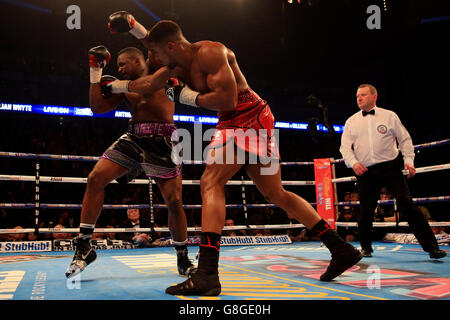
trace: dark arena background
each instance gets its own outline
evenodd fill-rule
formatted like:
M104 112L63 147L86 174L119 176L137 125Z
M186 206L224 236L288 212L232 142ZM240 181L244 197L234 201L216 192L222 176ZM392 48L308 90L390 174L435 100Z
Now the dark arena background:
M339 149L344 122L359 110L355 98L358 85L369 82L378 89L377 106L395 111L410 134L416 149L415 168L428 168L408 181L412 196L423 208L443 249L448 252L450 211L449 165L450 153L449 98L450 50L448 44L450 33L450 1L390 0L81 0L0 0L1 59L0 66L0 299L18 303L30 300L74 301L95 300L137 300L158 301L168 310L169 318L205 319L207 314L189 313L187 302L192 306L215 306L212 316L220 318L248 317L259 312L258 319L268 319L306 299L316 309L325 301L338 300L417 302L450 300L449 257L434 264L411 237L409 227L399 220L388 227L373 228L379 238L374 247L378 255L371 260L365 259L334 282L323 284L317 280L330 256L299 222L289 218L283 210L266 202L254 185L241 183L249 180L243 170L231 179L237 184L225 187L227 200L227 220L234 220L238 242L225 229L219 272L225 289L212 301L196 297L169 296L164 293L165 287L183 280L176 271L176 257L167 228L167 210L158 188L154 187L150 206L148 184L108 185L105 192L105 207L95 226L100 229L117 229L116 233L105 231L96 233L98 260L81 274L81 278L67 283L64 273L73 255L72 240L78 229L86 178L102 152L127 130L126 105L106 115L89 114L89 75L88 50L97 45L105 45L113 56L103 72L120 78L116 65L117 52L126 47L135 46L147 54L147 49L130 34L111 34L106 25L112 12L126 10L148 29L158 20L171 19L179 23L188 41L212 40L221 42L233 50L251 88L269 103L278 125L283 181L307 181L284 186L317 206L313 159L342 159ZM192 158L183 165L183 201L188 221L191 259L195 261L201 222L201 199L198 182L204 169L201 158ZM142 217L154 217L151 247L142 248L125 240L123 229L129 206L139 207ZM343 212L358 210L357 186L353 179L341 183L334 183L336 222L354 222L336 227L344 235L355 232L356 220L342 220ZM216 112L175 104L176 126L193 132L199 122L203 131L214 128ZM355 173L340 160L333 163L334 177L352 177ZM82 159L54 157L48 155L86 156ZM64 184L60 177L80 179ZM320 108L310 100L312 96L320 101ZM348 240L359 246L357 236ZM259 241L249 245L244 241Z

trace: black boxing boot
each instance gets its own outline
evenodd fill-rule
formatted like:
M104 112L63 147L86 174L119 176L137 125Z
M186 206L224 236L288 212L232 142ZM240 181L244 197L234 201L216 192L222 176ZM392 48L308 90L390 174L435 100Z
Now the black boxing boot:
M174 241L174 246L177 256L177 265L178 273L183 276L187 276L188 277L192 275L197 269L192 263L188 256L187 241L186 241L182 243L178 243Z
M172 295L182 295L187 296L191 295L202 296L216 296L220 294L221 290L221 285L219 281L218 275L210 274L205 274L199 271L193 273L191 277L185 281L181 283L167 288L165 292Z
M331 259L328 267L325 273L320 276L320 281L330 281L332 280L360 261L363 257L360 251L355 248L340 237L337 232L333 229L322 219L312 229L322 241L329 250L330 250L332 259Z
M80 273L91 263L96 260L97 256L96 252L92 248L90 244L90 238L84 238L81 235L72 240L75 246L76 246L76 250L72 261L67 270L65 274L67 278L72 277Z
M167 288L165 292L172 295L181 295L216 296L220 294L221 290L221 286L218 274L218 265L220 249L220 234L205 232L201 234L201 240L199 254L199 262L197 271L191 275L189 279L179 284Z

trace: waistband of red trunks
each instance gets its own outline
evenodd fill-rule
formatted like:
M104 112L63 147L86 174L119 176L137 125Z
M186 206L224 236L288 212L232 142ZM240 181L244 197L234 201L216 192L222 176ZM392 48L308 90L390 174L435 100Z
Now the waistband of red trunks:
M261 99L251 88L248 88L244 90L239 92L238 93L238 106L242 104L255 102Z
M140 123L130 123L128 126L128 132L140 136L146 136L155 135L160 136L171 137L173 132L177 130L175 124L169 123L161 123L145 122Z
M265 103L252 89L248 88L246 90L238 92L238 102L236 106L235 110L230 111L218 112L219 122L228 121L234 119L258 106L263 102Z

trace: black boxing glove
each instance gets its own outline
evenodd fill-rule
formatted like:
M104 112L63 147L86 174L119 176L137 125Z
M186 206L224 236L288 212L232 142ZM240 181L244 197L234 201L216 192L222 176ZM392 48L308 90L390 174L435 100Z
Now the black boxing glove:
M197 104L197 98L200 93L193 90L186 85L181 79L177 78L170 78L166 83L166 96L172 101L191 106L195 107L199 107Z
M101 45L100 46L94 47L90 49L88 53L89 57L89 61L90 67L104 68L110 60L111 59L111 55L105 46Z
M99 83L101 78L103 68L107 65L111 58L110 54L106 47L101 45L96 47L91 48L88 52L90 69L90 83Z
M131 14L125 11L119 11L114 13L109 16L108 28L109 28L111 33L122 33L129 32L138 39L142 39L146 37L147 33L148 33L145 27L144 27L138 22L135 19Z
M109 75L103 75L101 78L100 85L101 91L103 96L106 98L110 97L112 94L112 90L110 85L109 84L113 82L119 80L113 76Z

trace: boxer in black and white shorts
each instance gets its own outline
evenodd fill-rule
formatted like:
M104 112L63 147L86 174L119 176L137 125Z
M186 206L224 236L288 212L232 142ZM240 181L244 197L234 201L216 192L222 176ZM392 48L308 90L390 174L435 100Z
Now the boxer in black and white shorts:
M104 152L102 157L118 164L128 169L127 174L116 179L119 183L128 183L143 172L149 177L155 177L165 179L171 179L176 177L181 173L182 163L179 153L173 150L178 143L178 138L176 126L171 123L163 123L143 122L137 123L129 124L128 131L124 134Z
M134 93L114 94L108 84L117 79L111 76L102 76L103 69L110 59L111 55L103 45L89 50L90 74L90 105L93 113L105 113L115 109L123 100L130 110L131 118L127 132L123 135L107 149L89 174L82 205L79 234L74 240L76 250L73 260L66 272L66 277L71 277L82 271L96 259L96 254L89 243L97 220L103 207L105 186L114 180L126 184L143 172L149 177L154 178L168 208L168 223L177 255L178 271L180 275L189 276L195 269L188 257L187 242L187 223L182 204L181 152L172 152L177 143L177 132L173 120L175 105L165 96L164 83L152 83L152 72L158 68L158 63L149 57L147 61L139 49L132 47L126 48L120 51L117 58L118 73L126 80L133 80L148 75L150 91L144 95Z

